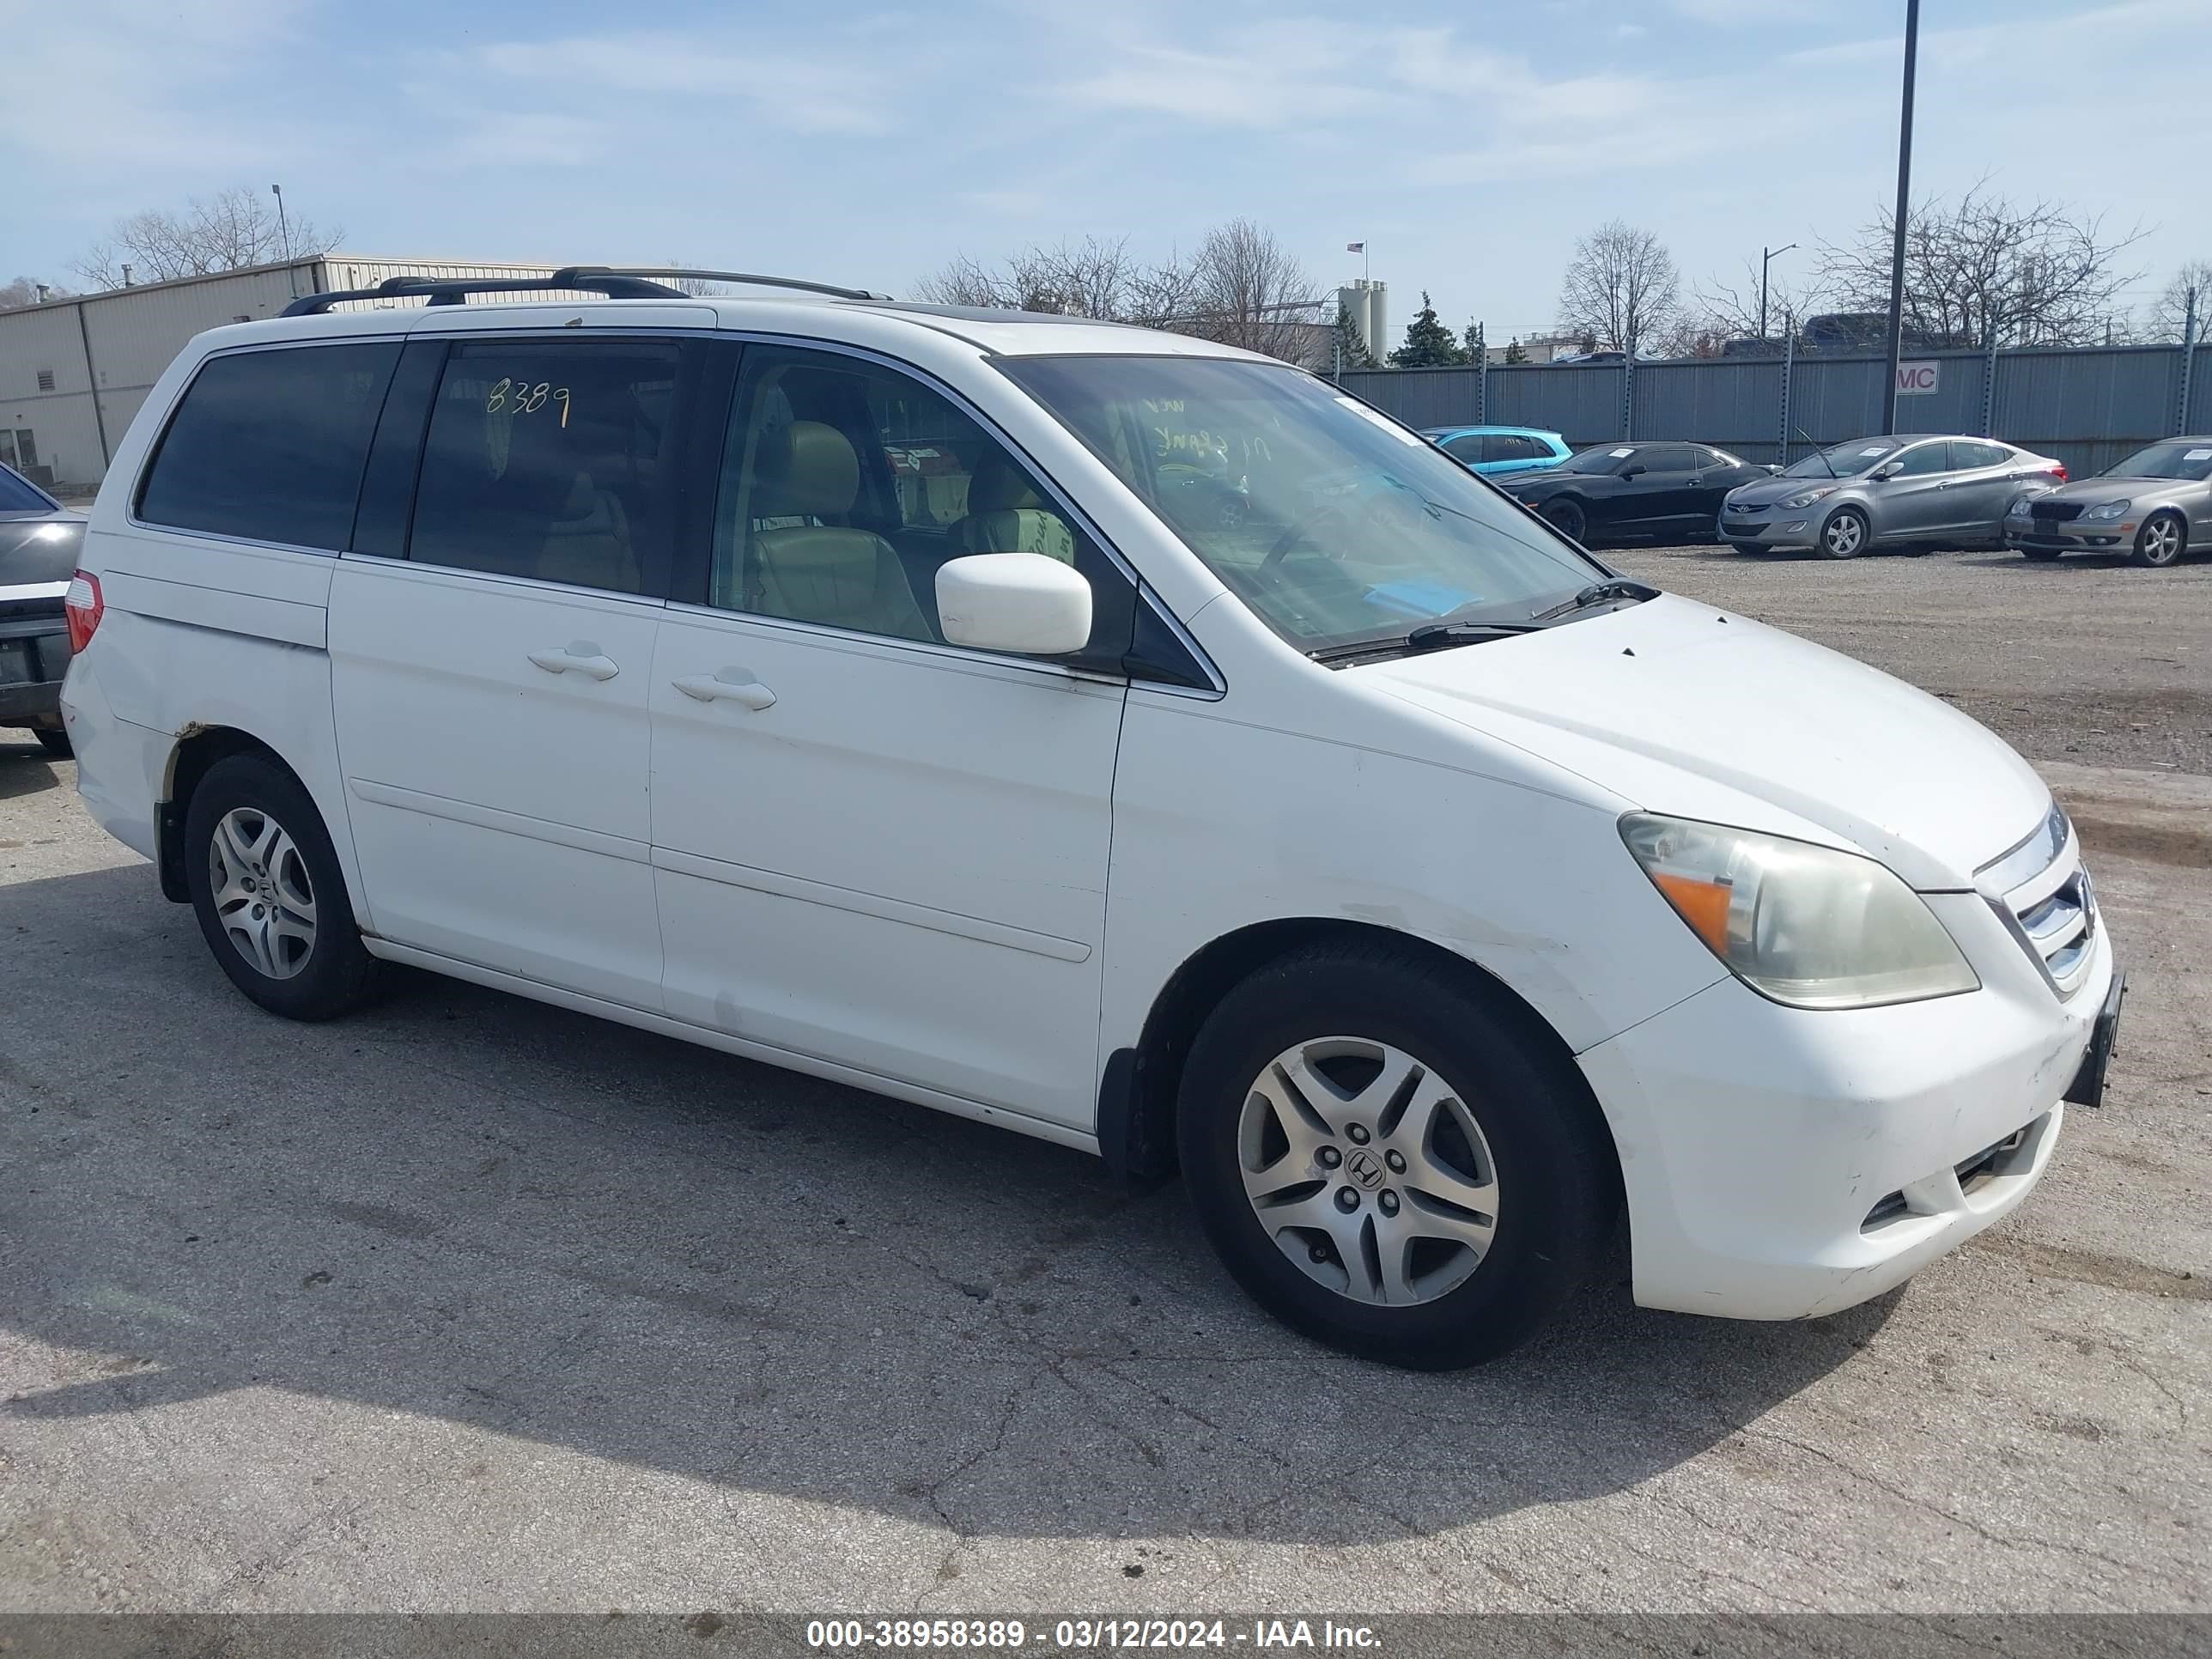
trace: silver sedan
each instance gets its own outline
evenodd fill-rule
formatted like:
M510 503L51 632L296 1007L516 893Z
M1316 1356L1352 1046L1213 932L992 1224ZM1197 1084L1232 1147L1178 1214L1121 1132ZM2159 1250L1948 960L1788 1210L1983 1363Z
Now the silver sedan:
M2058 460L1984 437L1910 434L1866 438L1832 447L1799 459L1775 478L1757 481L1731 491L1723 502L1717 526L1723 539L1743 550L1810 550L1839 560L1881 546L2003 544L2007 509L2023 492L2045 490L2065 482L2066 470Z
M2005 522L2008 543L2032 560L2051 561L2069 551L2127 552L2138 565L2170 566L2191 550L2212 550L2212 437L2179 437L2147 446L2104 473L2051 491L2021 495L2013 503Z

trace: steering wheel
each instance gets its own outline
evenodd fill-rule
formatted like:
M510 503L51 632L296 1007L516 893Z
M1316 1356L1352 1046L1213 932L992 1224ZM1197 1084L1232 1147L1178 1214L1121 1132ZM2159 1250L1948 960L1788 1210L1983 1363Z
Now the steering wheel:
M1256 568L1265 573L1279 565L1292 549L1310 538L1312 532L1330 520L1341 520L1345 515L1340 503L1330 501L1318 504L1302 514L1289 526L1271 546ZM1326 551L1316 545L1316 550Z

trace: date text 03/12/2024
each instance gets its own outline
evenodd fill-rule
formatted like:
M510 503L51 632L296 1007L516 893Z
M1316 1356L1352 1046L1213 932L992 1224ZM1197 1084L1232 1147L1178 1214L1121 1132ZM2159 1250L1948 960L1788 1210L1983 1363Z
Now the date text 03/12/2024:
M805 1633L808 1646L826 1650L1038 1650L1076 1652L1092 1651L1243 1648L1252 1651L1376 1650L1380 1636L1368 1626L1296 1618L1258 1618L1233 1623L1224 1619L1059 1619L1049 1625L1007 1620L902 1618L896 1620L838 1619L811 1620Z

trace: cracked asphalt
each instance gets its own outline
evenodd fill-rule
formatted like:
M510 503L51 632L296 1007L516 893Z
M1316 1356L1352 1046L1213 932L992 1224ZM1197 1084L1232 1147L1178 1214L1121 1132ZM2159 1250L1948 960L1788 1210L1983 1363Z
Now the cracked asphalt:
M2205 659L2212 565L2164 573L1936 560L1762 565L1695 548L1618 555L1623 567L1821 637L1950 694L2042 762L2077 809L2134 987L2107 1109L2071 1115L2050 1177L2016 1217L1875 1304L1810 1324L1736 1325L1634 1310L1615 1270L1551 1334L1504 1364L1450 1376L1402 1375L1316 1350L1250 1310L1211 1261L1175 1187L1126 1192L1081 1155L458 983L406 974L376 1009L330 1026L289 1025L238 999L143 865L92 828L61 765L0 734L0 1612L316 1610L933 1612L2203 1610L2211 1581L2212 980ZM2150 715L2116 754L2096 743L2107 695Z

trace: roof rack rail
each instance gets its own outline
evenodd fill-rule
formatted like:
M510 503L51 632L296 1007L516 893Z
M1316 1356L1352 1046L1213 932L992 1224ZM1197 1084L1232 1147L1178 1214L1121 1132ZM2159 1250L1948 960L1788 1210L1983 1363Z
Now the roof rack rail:
M322 315L341 301L424 297L431 306L459 305L471 294L539 293L558 289L599 293L607 298L641 299L683 299L683 291L654 283L605 272L601 267L580 267L556 270L545 278L501 278L393 276L371 288L327 292L302 296L289 303L280 316Z
M760 274L673 266L659 267L625 267L579 266L562 274L610 278L678 278L726 282L793 289L854 300L889 301L890 295L807 280Z
M513 278L393 276L373 287L310 295L295 299L279 314L285 317L324 314L343 301L425 298L430 306L460 305L471 295L581 291L614 299L684 299L685 291L651 278L679 277L783 288L855 300L884 300L890 296L799 279L720 270L694 270L680 267L630 268L580 265L554 270L547 277Z

